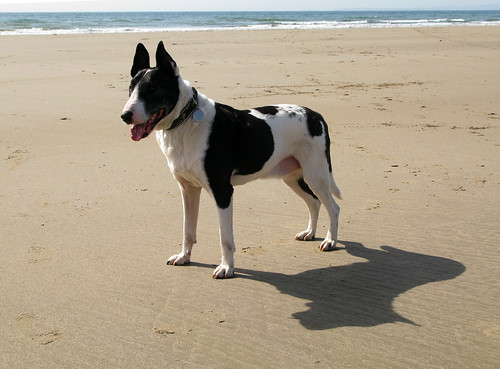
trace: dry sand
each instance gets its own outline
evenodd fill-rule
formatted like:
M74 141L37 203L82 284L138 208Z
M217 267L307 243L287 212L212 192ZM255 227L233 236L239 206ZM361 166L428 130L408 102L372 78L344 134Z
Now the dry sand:
M17 368L496 368L500 367L499 266L500 170L500 27L456 27L419 29L207 32L106 35L0 37L0 209L0 368ZM180 249L182 222L180 194L154 138L134 143L119 116L126 99L132 58L137 41L152 49L163 39L186 79L211 98L241 108L277 103L298 103L322 112L331 127L333 168L343 195L340 226L341 250L325 253L316 250L317 242L294 242L293 235L307 225L304 203L278 181L260 181L235 189L236 279L212 281L211 272L220 257L215 207L206 192L202 197L198 240L190 267L168 267L165 260ZM326 234L326 213L321 212L318 238Z

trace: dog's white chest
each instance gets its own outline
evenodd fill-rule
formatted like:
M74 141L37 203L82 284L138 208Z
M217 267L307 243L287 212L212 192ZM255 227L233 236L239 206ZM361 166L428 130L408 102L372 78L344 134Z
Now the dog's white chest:
M206 140L204 132L198 132L176 136L176 132L169 132L162 130L156 132L156 138L161 149L167 160L168 166L175 177L181 177L187 180L197 186L206 188L208 183L203 167L204 154L206 150Z

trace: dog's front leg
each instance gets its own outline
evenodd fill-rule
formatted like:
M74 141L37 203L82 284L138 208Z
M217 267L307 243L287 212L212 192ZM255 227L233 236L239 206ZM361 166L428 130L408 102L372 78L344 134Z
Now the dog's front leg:
M183 179L178 179L179 185L182 193L183 205L183 241L181 253L173 255L169 258L167 264L174 265L183 265L190 262L191 253L193 245L196 241L196 232L200 200L201 188L195 186Z
M213 278L229 278L233 276L234 272L234 254L235 248L233 232L233 203L231 199L230 205L224 209L218 207L219 228L222 258L221 263L215 270L213 274Z

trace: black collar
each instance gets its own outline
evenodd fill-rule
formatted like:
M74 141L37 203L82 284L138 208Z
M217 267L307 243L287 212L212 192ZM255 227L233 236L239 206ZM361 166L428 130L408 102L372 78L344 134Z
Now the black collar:
M166 128L166 130L171 130L177 127L187 120L193 113L197 108L198 106L198 94L197 90L193 87L192 86L193 96L190 100L185 106L182 110L178 118L175 119L170 126L171 127Z

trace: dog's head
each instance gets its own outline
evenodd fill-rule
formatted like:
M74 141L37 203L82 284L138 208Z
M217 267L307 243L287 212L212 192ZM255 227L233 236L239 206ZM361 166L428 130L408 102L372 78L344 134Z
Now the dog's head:
M136 141L148 136L155 128L175 107L179 98L179 71L175 62L167 52L164 47L163 42L160 42L157 47L156 56L157 67L150 68L150 61L149 54L144 45L140 42L137 46L132 68L131 73L132 79L129 90L129 98L123 110L121 117L124 122L128 124L133 124L131 131L131 138Z

